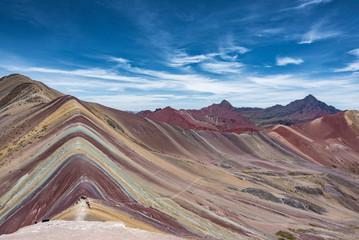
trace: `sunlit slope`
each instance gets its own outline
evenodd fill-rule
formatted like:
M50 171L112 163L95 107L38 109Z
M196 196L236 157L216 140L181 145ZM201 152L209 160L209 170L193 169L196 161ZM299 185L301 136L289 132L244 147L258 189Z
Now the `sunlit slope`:
M63 96L63 94L55 90L48 87L42 83L31 79L25 76L18 74L14 74L0 78L0 108L9 105L7 107L13 106L14 104L19 105L31 105L31 103L46 103L60 96Z
M344 168L359 173L359 119L359 111L347 111L332 115L326 116L304 124L291 126L277 126L271 131L270 135L282 142L293 150L306 156L313 161L321 165L337 168Z

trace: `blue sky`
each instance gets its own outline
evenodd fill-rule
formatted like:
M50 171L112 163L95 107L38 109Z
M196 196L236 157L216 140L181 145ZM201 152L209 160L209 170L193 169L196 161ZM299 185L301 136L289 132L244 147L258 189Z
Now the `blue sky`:
M225 99L235 106L267 107L276 104L285 104L310 94L340 109L359 109L359 0L320 0L264 1L260 0L242 1L180 1L92 0L65 1L17 0L0 0L0 75L7 75L14 72L23 74L65 93L73 95L83 100L92 101L123 110L139 110L170 106L177 108L200 108Z

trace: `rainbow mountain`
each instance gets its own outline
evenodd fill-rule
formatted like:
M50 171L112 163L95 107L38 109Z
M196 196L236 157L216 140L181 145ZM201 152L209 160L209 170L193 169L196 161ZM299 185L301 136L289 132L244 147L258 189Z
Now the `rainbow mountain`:
M74 225L85 222L96 222L99 229L107 221L123 222L128 228L159 234L166 239L280 239L356 239L359 233L359 111L346 111L291 126L277 125L270 129L240 133L205 130L186 129L101 105L82 101L72 96L66 95L19 74L13 74L0 79L0 239L15 236L18 229L42 225L42 222L65 221Z

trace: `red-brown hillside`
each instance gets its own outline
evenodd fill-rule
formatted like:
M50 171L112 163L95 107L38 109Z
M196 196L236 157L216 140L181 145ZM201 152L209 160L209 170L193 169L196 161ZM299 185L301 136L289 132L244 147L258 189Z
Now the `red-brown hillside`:
M149 111L149 110L138 113L138 115L142 116L155 121L167 123L171 125L179 126L186 129L205 129L216 130L216 128L205 122L200 122L193 119L182 111L177 110L170 107L167 107L163 109L159 109L153 112Z
M282 140L284 139L290 147L312 159L312 160L325 166L328 166L344 168L359 172L359 130L359 112L355 111L346 111L320 118L307 123L290 126L278 125L272 129L270 135Z
M256 131L261 130L256 125L242 115L238 113L234 107L227 101L223 100L220 104L212 104L211 106L203 108L199 110L183 110L185 109L178 110L168 107L161 109L157 109L156 111L152 112L148 110L137 113L139 115L155 121L167 123L171 125L179 126L185 129L207 130L211 130L223 132L232 132L241 133L247 131Z

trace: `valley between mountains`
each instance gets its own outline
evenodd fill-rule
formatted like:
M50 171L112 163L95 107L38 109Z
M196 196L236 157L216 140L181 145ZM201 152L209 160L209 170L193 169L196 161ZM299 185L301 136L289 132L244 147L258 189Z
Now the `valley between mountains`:
M14 74L0 78L0 239L31 239L33 230L51 235L49 228L63 233L62 238L72 239L92 231L95 239L96 232L110 235L121 229L136 239L357 239L359 231L359 112L354 110L341 111L318 100L312 95L284 106L278 105L266 109L233 107L227 100L199 110L177 110L169 107L153 111L144 111L134 114L114 109L95 103L81 101L75 97L63 94L25 76ZM75 232L69 231L77 226L81 226Z

